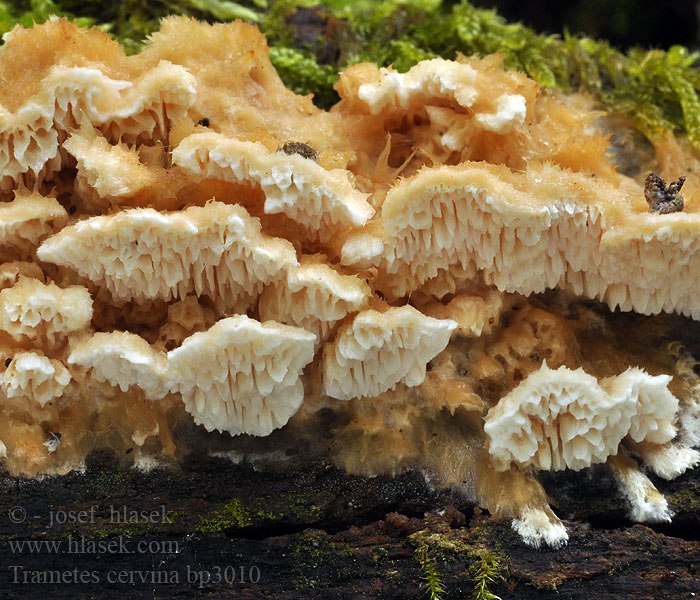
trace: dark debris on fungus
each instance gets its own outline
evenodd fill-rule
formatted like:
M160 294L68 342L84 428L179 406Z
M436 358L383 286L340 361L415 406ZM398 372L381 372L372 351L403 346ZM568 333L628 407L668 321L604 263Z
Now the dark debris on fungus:
M682 197L680 191L687 177L681 176L677 181L670 183L667 187L665 180L653 173L650 173L645 181L644 194L649 207L650 212L657 214L666 214L683 211L684 207L684 202Z

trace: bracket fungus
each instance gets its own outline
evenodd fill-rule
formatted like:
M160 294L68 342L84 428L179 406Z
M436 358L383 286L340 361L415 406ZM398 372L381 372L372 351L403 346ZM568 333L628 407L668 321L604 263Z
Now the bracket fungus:
M206 296L234 311L244 312L261 292L263 285L283 276L286 269L297 264L293 246L285 240L261 234L259 221L249 215L243 207L211 201L203 207L191 207L181 212L163 214L149 208L128 210L113 215L92 217L64 229L44 242L37 252L41 260L70 267L108 291L115 302L182 299L189 293Z
M375 213L366 200L366 195L353 188L349 171L337 169L328 170L296 152L290 153L286 150L271 153L259 142L242 141L213 132L194 134L183 139L173 151L173 163L197 178L216 178L236 183L251 183L261 188L265 195L264 210L266 214L284 214L307 230L309 236L327 242L349 228L362 225Z
M18 352L13 358L9 366L3 374L0 387L8 399L22 398L39 404L42 408L50 401L60 397L71 380L71 376L68 370L61 362L54 359L50 359L38 352Z
M56 199L42 196L36 193L26 193L17 192L13 201L0 205L0 257L16 258L22 260L31 260L37 247L47 237L63 227L68 219L68 214Z
M208 430L226 431L232 434L246 433L263 436L284 425L302 404L304 393L299 371L313 359L315 335L302 329L271 322L260 323L242 315L221 320L207 331L196 333L185 340L180 347L169 352L167 358L168 381L171 389L181 394L186 407L198 424L202 424Z
M589 97L551 93L521 72L506 70L500 56L426 60L403 73L369 64L352 65L341 74L336 88L341 100L327 112L285 87L270 61L265 38L255 27L241 22L213 25L169 16L139 54L129 57L103 32L54 19L31 29L15 28L0 49L0 92L0 358L0 451L9 472L33 475L82 467L88 451L109 445L140 461L174 461L206 434L190 435L197 428L228 433L216 442L274 454L282 444L329 436L331 460L354 473L373 475L418 467L435 486L454 486L494 514L509 518L526 543L559 546L567 540L566 527L551 510L537 472L608 464L638 521L669 519L668 505L638 468L633 455L662 477L673 478L699 462L700 382L692 356L655 334L654 316L664 311L700 320L700 159L671 131L652 140L655 152L629 152L623 170L609 151L607 121ZM607 308L650 315L629 320ZM649 183L625 173L656 173Z
M411 387L421 384L425 378L427 363L445 348L457 323L448 319L441 320L426 316L409 306L388 309L382 313L371 309L358 313L353 320L339 331L335 341L326 344L323 353L323 377L325 393L334 398L345 400L357 397L377 395L394 388L400 381Z
M77 365L91 370L91 375L97 382L106 382L126 393L132 385L143 390L146 398L153 399L162 398L167 392L167 384L165 378L167 363L165 355L157 352L140 336L127 332L117 332L103 333L99 332L75 342L67 359L68 365Z
M12 337L17 342L28 342L39 348L52 348L66 340L69 335L88 328L93 315L92 300L88 291L82 286L71 286L63 289L53 283L45 284L38 280L21 276L16 284L0 291L0 330Z

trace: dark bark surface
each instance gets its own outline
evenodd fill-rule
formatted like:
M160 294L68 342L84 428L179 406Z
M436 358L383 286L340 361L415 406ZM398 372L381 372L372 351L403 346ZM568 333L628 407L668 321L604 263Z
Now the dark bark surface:
M210 459L185 463L178 471L121 472L97 461L84 473L33 481L4 478L0 484L0 598L398 598L430 598L428 585L438 583L444 590L439 598L473 598L478 567L495 563L488 589L502 598L615 599L676 599L700 597L700 472L696 470L672 482L655 481L677 514L672 525L651 528L626 521L626 506L603 467L581 474L549 476L543 481L560 515L567 520L570 534L569 546L559 550L535 550L524 545L504 521L496 521L452 492L431 490L418 473L370 479L349 476L320 463L292 472L258 472L248 465Z

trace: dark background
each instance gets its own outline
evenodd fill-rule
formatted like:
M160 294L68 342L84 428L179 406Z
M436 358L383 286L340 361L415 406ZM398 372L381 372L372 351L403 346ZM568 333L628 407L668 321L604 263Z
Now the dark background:
M509 21L519 21L541 32L560 33L565 29L572 33L581 33L610 41L614 45L623 49L634 46L667 48L676 43L696 49L700 47L698 8L698 2L685 0L514 0L471 0L473 4L486 8L494 8Z

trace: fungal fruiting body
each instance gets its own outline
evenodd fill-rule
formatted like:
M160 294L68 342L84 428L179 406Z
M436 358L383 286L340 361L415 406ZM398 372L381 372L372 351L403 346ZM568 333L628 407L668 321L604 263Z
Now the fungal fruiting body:
M238 22L215 26L175 17L165 19L142 53L129 57L105 34L55 19L29 30L16 28L0 49L0 76L14 85L0 87L0 362L0 445L7 470L32 475L80 468L87 453L100 445L128 449L135 460L177 460L198 437L176 431L222 432L233 448L242 436L266 452L324 434L332 460L352 472L370 475L418 467L435 485L455 487L499 516L508 517L528 544L564 544L567 530L550 508L536 472L609 465L637 520L668 520L671 510L631 457L668 479L697 464L699 385L689 356L671 344L646 352L619 344L624 323L603 306L652 316L665 311L700 319L700 193L700 161L671 133L655 140L655 159L639 152L637 180L616 171L598 113L585 97L549 94L522 73L505 70L498 56L427 60L403 73L369 64L356 64L343 72L337 85L340 101L328 112L285 88L269 60L265 39L255 27Z

